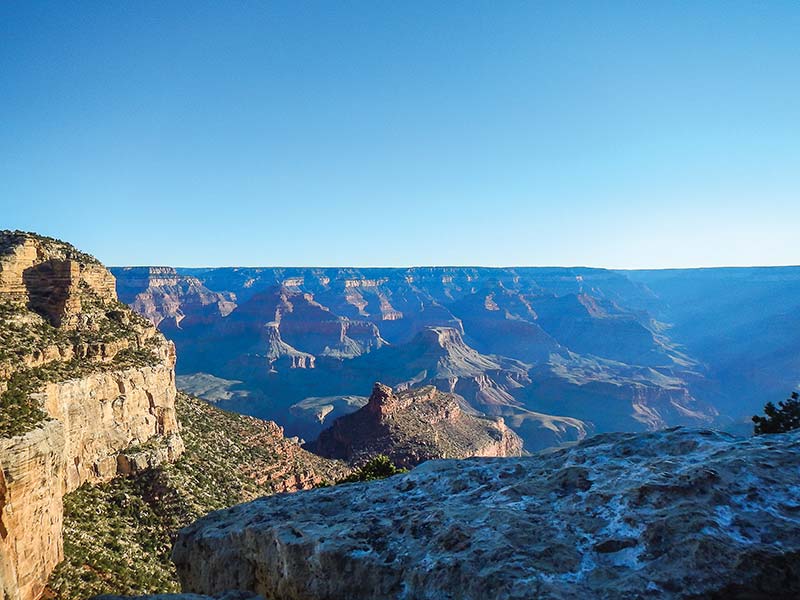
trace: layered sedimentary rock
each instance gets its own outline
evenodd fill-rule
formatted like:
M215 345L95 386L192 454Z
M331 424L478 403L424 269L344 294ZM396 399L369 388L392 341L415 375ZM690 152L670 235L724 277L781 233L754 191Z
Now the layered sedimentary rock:
M677 270L638 272L580 268L481 268L459 267L371 268L233 268L177 269L179 276L194 277L214 292L236 294L238 308L218 323L230 321L252 297L282 286L301 297L306 293L327 310L296 315L298 328L325 330L332 317L371 322L389 345L356 354L323 355L300 337L282 336L295 350L315 356L315 369L277 369L268 378L260 375L271 368L250 357L264 352L234 328L202 327L167 333L178 344L181 374L204 372L225 378L242 380L242 388L252 393L249 402L233 402L230 407L264 418L283 419L288 408L308 397L357 395L376 378L394 385L390 347L408 346L426 327L449 327L461 332L465 343L484 356L504 357L530 365L529 381L505 390L527 412L575 418L599 431L644 430L673 425L706 426L711 423L727 426L736 418L746 424L767 399L779 400L796 387L800 358L800 267ZM519 431L530 449L552 441L548 429L538 428L542 436L529 429ZM508 405L509 399L492 386L483 389L496 406ZM260 325L275 318L257 310L239 317ZM376 350L387 358L383 362L369 357ZM501 410L509 424L515 411ZM128 274L118 270L121 287ZM563 439L577 438L573 428ZM472 392L465 388L457 392L466 397Z
M23 435L10 438L0 438L0 590L6 599L27 599L39 597L44 588L47 575L63 557L62 530L62 502L65 461L65 443L63 427L58 421L51 420Z
M82 300L87 289L102 300L116 299L115 282L113 275L92 258L56 241L45 238L28 236L15 232L3 232L0 242L0 294L5 299L26 304L29 308L45 317L55 326L76 327L78 318L82 311Z
M64 425L67 464L64 475L67 493L87 482L105 481L117 475L117 455L129 446L143 443L155 436L169 437L177 434L179 427L175 412L174 350L171 344L165 343L158 347L159 358L151 365L91 373L82 377L56 383L48 382L42 391L33 395L40 398L46 413Z
M475 409L500 416L506 407L516 407L520 404L512 395L513 391L531 382L527 374L527 366L517 361L501 357L481 354L465 342L459 329L451 327L425 327L408 344L388 348L365 357L360 367L377 373L386 378L399 390L423 384L430 384L445 392L454 393L464 397Z
M506 426L502 418L490 418L479 415L455 395L441 392L432 386L395 393L390 387L376 383L367 404L357 411L337 419L331 428L323 431L311 447L319 454L360 464L379 454L387 455L398 465L408 467L434 458L463 458L473 456L519 456L522 452L522 440Z
M209 290L195 277L178 274L173 267L126 267L112 270L118 274L118 291L121 299L156 325L163 323L165 328L181 327L184 319L188 317L190 322L182 325L201 324L213 321L215 317L226 317L236 306L236 296L232 293L220 293Z
M150 461L175 459L183 449L175 412L174 347L154 327L117 301L114 277L95 259L58 240L27 233L0 231L0 466L0 576L6 599L28 600L41 594L49 573L62 556L61 527L62 495L86 483L103 482L130 467L117 461L121 450L163 437L167 451L151 455Z
M185 316L176 330L166 318L159 327L180 346L180 374L206 373L241 382L238 389L248 394L231 400L229 408L284 423L290 433L307 437L317 430L292 417L289 408L309 397L356 396L376 378L397 387L431 384L464 397L476 410L505 418L531 450L584 437L586 431L641 430L681 424L704 425L718 418L718 411L696 397L689 383L703 379L700 366L668 340L668 330L646 312L655 300L651 292L618 273L591 269L495 269L442 267L405 269L277 269L269 268L179 269L163 274L164 286L154 275L138 276L140 269L119 269L120 290L138 290L134 297L157 297L166 286ZM192 278L209 291L237 297L237 307L228 314L210 313L193 301L194 291L174 286L180 278ZM133 301L133 307L152 318L152 307Z
M344 485L290 495L264 498L207 516L182 531L172 553L185 591L214 595L231 589L248 590L269 598L293 599L442 598L726 598L797 597L800 593L800 502L800 432L743 439L711 431L678 429L646 434L602 434L567 449L521 458L426 462L409 473L378 482Z

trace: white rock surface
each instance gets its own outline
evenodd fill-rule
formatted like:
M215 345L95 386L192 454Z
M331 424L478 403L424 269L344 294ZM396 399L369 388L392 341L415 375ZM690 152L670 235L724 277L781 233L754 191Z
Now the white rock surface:
M185 591L213 595L231 589L250 590L270 599L336 599L397 598L405 599L578 598L800 597L800 433L742 439L715 432L677 429L645 434L609 434L597 436L570 448L528 457L426 462L408 474L373 483L346 485L261 499L206 516L182 531L172 553Z

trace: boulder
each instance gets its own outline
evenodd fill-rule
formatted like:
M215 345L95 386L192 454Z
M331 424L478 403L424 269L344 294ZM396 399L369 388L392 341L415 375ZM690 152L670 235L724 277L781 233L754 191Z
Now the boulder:
M743 439L708 430L674 429L645 434L602 434L566 449L527 457L429 461L407 474L377 482L344 485L293 494L269 497L210 514L181 531L172 554L185 592L210 594L237 588L280 599L453 598L709 598L800 597L800 432Z

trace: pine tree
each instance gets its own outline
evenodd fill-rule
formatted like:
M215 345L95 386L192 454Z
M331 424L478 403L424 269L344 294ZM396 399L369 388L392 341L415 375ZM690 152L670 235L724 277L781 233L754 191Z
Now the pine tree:
M793 392L787 400L779 402L777 408L772 402L768 402L763 409L766 416L753 416L751 420L755 423L754 430L754 434L776 433L780 433L794 430L800 428L800 394Z

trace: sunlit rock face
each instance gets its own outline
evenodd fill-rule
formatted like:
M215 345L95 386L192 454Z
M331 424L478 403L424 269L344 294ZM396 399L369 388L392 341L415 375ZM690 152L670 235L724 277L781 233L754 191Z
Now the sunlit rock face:
M377 482L343 485L285 496L268 497L209 515L182 531L172 553L185 591L215 595L231 589L248 590L269 598L295 599L364 598L477 599L492 598L718 598L795 597L800 593L800 432L743 440L711 431L677 429L645 434L603 434L560 451L519 458L428 461L409 473Z
M236 296L231 293L217 293L206 288L197 278L179 275L175 269L170 267L128 267L114 270L119 274L117 286L120 298L156 325L162 324L166 330L188 325L208 323L216 317L228 315L236 306ZM182 323L188 316L189 322Z
M5 598L27 600L41 596L47 576L63 557L62 527L65 460L64 456L65 444L63 425L56 421L49 421L23 435L10 438L0 438L0 590Z
M31 600L42 595L50 571L63 558L62 527L63 513L62 496L85 483L103 482L146 463L151 466L176 459L184 451L175 410L175 347L154 326L117 300L114 276L94 258L63 242L31 233L0 231L0 392L3 410L0 414L0 589L9 600ZM163 439L164 447L133 463L120 461L120 454L129 447L149 442L154 446Z

